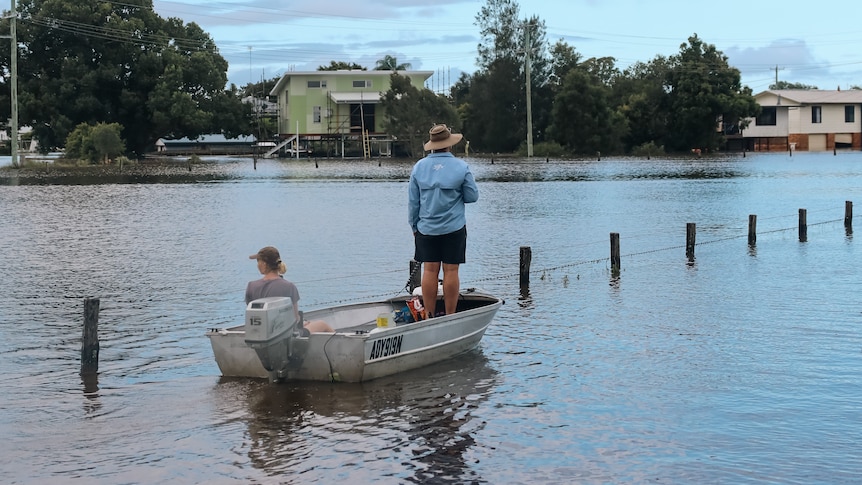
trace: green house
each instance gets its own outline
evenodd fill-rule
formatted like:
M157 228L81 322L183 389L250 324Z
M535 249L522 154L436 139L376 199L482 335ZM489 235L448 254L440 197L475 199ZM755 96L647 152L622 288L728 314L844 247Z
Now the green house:
M278 127L280 142L268 155L283 154L294 156L318 152L343 156L352 153L366 157L376 154L385 156L391 154L392 137L384 131L383 126L385 114L379 105L382 94L389 90L392 71L343 70L337 71L286 72L269 94L277 99L278 111ZM422 89L426 80L433 75L433 71L398 71L399 75L408 77L416 88Z

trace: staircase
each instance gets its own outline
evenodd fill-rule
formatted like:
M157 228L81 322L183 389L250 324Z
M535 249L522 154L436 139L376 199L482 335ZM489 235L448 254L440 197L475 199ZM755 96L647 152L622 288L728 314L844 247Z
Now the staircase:
M292 142L297 139L297 135L292 135L292 136L284 140L266 153L264 154L264 158L272 158L276 154L283 148Z

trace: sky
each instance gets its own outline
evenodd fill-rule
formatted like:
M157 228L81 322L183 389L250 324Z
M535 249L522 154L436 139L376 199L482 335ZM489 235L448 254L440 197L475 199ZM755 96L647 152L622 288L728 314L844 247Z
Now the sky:
M776 79L831 90L862 86L862 8L860 0L823 0L819 2L802 2L763 0L708 2L693 0L519 0L519 18L537 17L545 22L548 43L563 40L585 58L612 56L620 69L661 56L675 56L689 37L696 34L703 42L714 45L742 75L742 83L757 93L767 89ZM177 17L187 23L195 22L210 35L229 64L228 82L239 86L271 79L291 71L312 71L333 61L351 62L373 69L377 60L389 54L414 69L435 72L426 86L441 93L458 79L462 72L475 73L480 32L475 20L486 0L153 0L154 9L162 18Z

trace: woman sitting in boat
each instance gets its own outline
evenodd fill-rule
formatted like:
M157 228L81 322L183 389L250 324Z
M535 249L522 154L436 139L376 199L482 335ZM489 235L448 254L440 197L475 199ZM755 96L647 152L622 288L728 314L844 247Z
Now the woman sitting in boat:
M260 249L257 253L250 255L248 259L256 259L259 271L263 276L262 278L248 283L245 298L246 305L256 299L268 297L290 297L298 320L300 314L298 306L299 293L295 284L283 278L286 271L286 266L281 259L279 252L275 247L268 246ZM333 328L323 320L303 321L305 329L312 333L319 332L334 332Z

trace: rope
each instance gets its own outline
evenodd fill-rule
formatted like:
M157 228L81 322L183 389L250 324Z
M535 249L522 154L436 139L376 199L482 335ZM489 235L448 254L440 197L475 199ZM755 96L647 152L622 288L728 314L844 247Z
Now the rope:
M610 261L610 257L581 261L561 265L530 270L530 275L539 274L544 275L549 272L556 271L582 265L593 264ZM665 251L686 249L686 244L629 253L619 256L622 258L634 257L643 255L652 254ZM747 238L747 234L743 235L731 236L700 242L695 243L695 246L701 246L740 239ZM497 280L501 280L520 277L520 273L510 273L497 276L491 276L472 281L476 282L481 282ZM760 232L756 233L760 235L779 233L779 232L796 231L798 227L782 228ZM844 222L844 218L806 224L808 226L816 226Z

